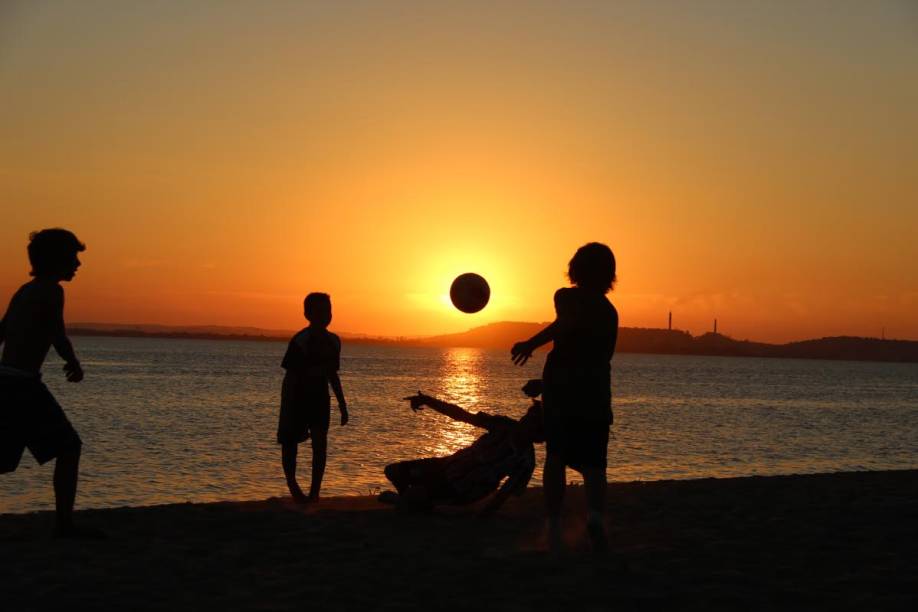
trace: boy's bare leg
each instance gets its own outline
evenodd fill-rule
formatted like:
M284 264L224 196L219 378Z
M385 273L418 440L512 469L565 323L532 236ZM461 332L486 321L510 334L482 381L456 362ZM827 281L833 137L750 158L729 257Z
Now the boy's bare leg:
M96 528L74 526L73 511L77 488L80 453L80 446L76 445L58 455L55 461L53 481L55 494L56 518L53 534L55 538L80 539L105 539L107 536L105 532Z
M562 457L554 453L549 453L546 458L543 474L543 486L548 517L549 541L549 547L553 550L559 550L561 546L560 514L566 485L566 467Z
M327 431L319 430L312 431L312 478L310 488L309 499L314 501L318 499L326 465L327 455Z
M296 480L296 469L298 449L298 445L294 443L292 444L282 444L282 465L288 488L295 501L300 502L306 501L306 497Z
M605 469L600 467L591 467L583 471L584 484L588 508L587 528L594 551L603 553L607 547L607 541L603 517L605 498L607 483Z
M80 446L60 453L56 459L53 477L53 483L55 495L56 520L55 533L59 535L64 535L72 531L74 527L73 520L73 512L77 487L80 455Z

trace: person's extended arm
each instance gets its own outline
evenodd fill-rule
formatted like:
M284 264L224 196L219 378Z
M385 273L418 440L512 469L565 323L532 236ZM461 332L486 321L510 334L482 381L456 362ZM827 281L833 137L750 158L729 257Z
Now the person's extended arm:
M528 340L516 343L511 350L512 361L517 365L524 365L531 357L533 352L542 345L554 340L558 323L557 320L550 324Z
M481 418L478 414L472 413L458 406L424 394L419 391L417 395L404 398L406 400L410 401L412 410L420 410L423 406L427 406L440 413L454 420L464 422L475 426L482 427Z
M347 424L349 417L346 400L345 400L341 383L340 378L337 372L334 372L329 375L329 382L336 398L341 416L341 425L343 426Z
M58 354L65 362L64 368L66 379L70 382L80 382L84 376L80 363L76 356L72 345L66 333L63 317L63 292L61 291L55 297L53 302L52 321L52 344Z

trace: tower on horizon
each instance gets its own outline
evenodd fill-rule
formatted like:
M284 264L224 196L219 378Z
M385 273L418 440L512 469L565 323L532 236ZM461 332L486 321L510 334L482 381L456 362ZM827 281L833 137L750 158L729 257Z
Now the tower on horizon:
M668 330L671 331L672 329L672 313L670 310L668 318Z
M714 322L714 324L713 333L716 334L718 333L717 328L717 320L715 317Z

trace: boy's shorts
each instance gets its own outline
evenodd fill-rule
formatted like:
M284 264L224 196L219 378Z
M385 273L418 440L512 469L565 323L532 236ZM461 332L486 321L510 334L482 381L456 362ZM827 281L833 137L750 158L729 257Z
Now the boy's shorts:
M598 393L592 395L580 389L546 385L543 395L543 409L546 445L546 452L562 457L566 465L578 471L591 468L606 469L609 437L613 417L609 400Z
M282 394L277 436L277 443L282 444L297 444L308 439L310 431L328 431L330 423L330 411L331 405L327 384L324 378L319 382L309 381L305 384L300 381L294 381L289 378L285 378Z
M28 448L38 463L43 464L67 451L80 448L81 440L60 406L38 376L11 376L0 374L0 473L11 472L17 468L24 450Z

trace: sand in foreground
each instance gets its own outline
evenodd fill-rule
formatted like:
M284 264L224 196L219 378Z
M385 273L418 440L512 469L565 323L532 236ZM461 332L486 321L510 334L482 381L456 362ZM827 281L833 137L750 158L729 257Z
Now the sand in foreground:
M543 551L541 490L531 489L488 520L476 517L473 509L451 510L425 516L401 514L366 497L334 498L303 510L284 499L237 503L187 504L79 512L80 521L108 529L112 539L102 542L60 542L49 539L52 514L0 515L0 588L4 609L49 608L65 602L97 609L405 609L522 610L781 609L817 607L839 609L914 609L918 602L918 471L610 484L608 522L614 552L601 560L584 551L583 526L577 519L583 508L582 491L572 487L567 501L569 553L558 558Z

